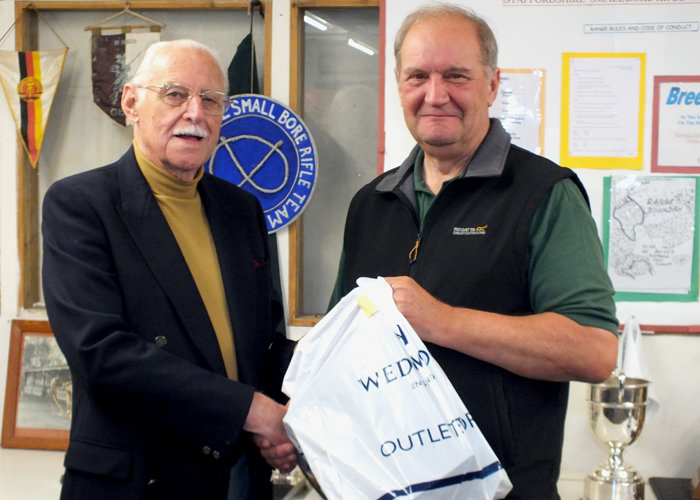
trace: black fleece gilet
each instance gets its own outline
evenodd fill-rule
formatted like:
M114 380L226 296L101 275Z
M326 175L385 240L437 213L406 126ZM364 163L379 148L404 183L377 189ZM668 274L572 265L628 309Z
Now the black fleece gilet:
M570 177L588 197L574 172L515 146L511 146L501 176L458 178L446 185L436 198L425 219L423 233L419 235L417 215L404 187L412 180L412 169L407 170L392 191L380 192L375 187L388 176L397 175L397 171L388 171L357 192L349 208L344 239L346 294L353 288L358 277L396 276L409 275L436 298L450 305L509 315L527 315L532 313L528 285L528 243L533 216L555 183ZM508 473L515 487L508 498L557 499L556 484L559 474L569 384L527 379L490 364L449 349L427 343L428 348L445 372ZM420 239L417 255L411 253Z

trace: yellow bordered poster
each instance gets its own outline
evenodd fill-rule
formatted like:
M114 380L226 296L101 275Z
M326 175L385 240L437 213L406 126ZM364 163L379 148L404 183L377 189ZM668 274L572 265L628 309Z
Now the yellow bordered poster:
M642 160L646 53L563 53L562 58L562 85L560 163L564 166L572 168L620 169L642 170Z

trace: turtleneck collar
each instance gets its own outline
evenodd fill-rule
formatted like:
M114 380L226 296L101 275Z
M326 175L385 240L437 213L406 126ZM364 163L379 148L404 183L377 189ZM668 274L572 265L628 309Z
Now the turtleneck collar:
M155 195L167 196L182 199L191 199L196 197L197 193L197 186L204 173L203 167L199 168L195 177L191 182L184 182L156 165L143 155L134 139L133 143L135 155L138 164L151 189Z

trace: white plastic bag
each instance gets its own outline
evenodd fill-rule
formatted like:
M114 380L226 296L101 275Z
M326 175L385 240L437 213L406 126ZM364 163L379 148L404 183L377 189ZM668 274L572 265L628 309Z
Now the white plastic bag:
M619 338L618 349L618 355L616 367L620 370L628 377L640 378L652 382L645 355L644 356L642 333L638 322L635 316L630 316L625 323L624 329ZM648 401L645 416L648 421L655 416L659 409L660 405L653 382L648 388Z
M391 288L383 278L357 280L359 286L345 297L321 322L299 342L283 384L283 391L292 399L284 422L289 435L329 500L383 500L391 498L457 500L469 499L484 500L504 498L512 486L501 465L442 370L394 304Z

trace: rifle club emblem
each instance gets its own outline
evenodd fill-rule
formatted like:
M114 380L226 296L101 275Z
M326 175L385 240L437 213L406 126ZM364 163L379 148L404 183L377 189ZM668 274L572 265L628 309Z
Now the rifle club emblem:
M317 152L309 131L299 116L282 103L265 96L253 94L233 96L231 107L223 117L219 141L208 163L208 172L225 179L250 192L258 198L264 211L269 233L273 233L292 222L303 212L312 196L317 181Z

